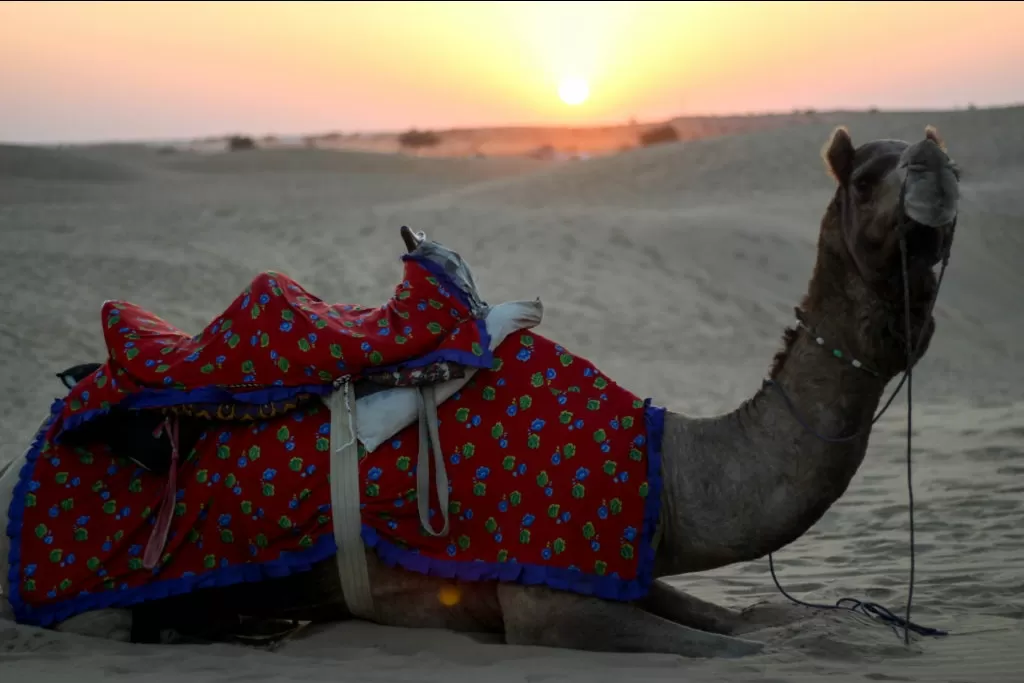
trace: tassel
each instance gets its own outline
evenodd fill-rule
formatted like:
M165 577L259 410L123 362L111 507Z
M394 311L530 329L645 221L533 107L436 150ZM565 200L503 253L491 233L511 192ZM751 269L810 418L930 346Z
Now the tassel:
M179 442L178 417L170 417L155 431L154 436L159 436L161 432L167 435L171 443L171 462L164 496L159 507L157 522L151 534L143 555L143 566L151 571L158 563L166 545L176 497L176 478L179 453L178 446Z

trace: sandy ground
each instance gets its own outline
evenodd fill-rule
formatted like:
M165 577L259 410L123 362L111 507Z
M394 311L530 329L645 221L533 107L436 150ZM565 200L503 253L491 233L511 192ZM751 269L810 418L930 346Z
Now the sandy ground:
M674 410L705 415L729 409L755 390L810 275L818 220L832 189L817 153L834 124L849 123L855 142L877 137L919 138L926 123L937 124L964 171L962 212L953 259L938 307L938 334L914 379L918 556L915 621L953 631L942 639L915 639L909 649L885 626L849 614L813 613L773 634L770 653L735 661L687 660L669 656L604 655L506 646L463 635L349 623L318 629L272 653L232 646L128 646L0 623L0 678L5 681L268 681L811 680L1014 681L1024 667L1024 483L1024 348L1018 343L1024 322L1018 259L1024 252L1024 109L948 113L825 115L790 125L575 162L544 163L522 159L443 159L318 150L277 150L218 155L169 154L128 146L53 151L0 146L0 463L19 457L59 388L53 372L103 355L99 308L106 298L129 298L185 329L198 330L224 308L258 269L282 269L328 300L377 304L389 295L400 274L398 226L418 228L460 251L473 267L482 292L491 302L540 296L546 305L541 331L588 357L620 382ZM905 602L908 567L901 399L873 433L869 455L845 497L805 536L775 556L782 581L799 597L826 602L848 594L900 608ZM671 581L697 595L739 608L761 600L780 602L764 560Z

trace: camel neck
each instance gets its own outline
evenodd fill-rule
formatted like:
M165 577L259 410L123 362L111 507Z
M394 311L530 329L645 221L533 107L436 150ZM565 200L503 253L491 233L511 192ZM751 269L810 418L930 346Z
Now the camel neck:
M664 450L663 540L658 552L658 576L703 570L760 557L792 542L810 528L844 492L864 458L872 419L886 381L856 366L847 358L838 357L804 328L787 332L787 349L775 367L772 379L788 395L792 408L776 388L763 388L731 413L712 418L693 418L671 413L666 418ZM810 433L800 420L819 435L830 437L847 436L860 431L860 435L843 443L829 443Z

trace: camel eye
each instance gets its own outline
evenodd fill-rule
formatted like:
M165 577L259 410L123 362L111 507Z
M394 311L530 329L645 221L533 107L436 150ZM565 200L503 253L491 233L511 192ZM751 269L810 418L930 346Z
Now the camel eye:
M854 189L859 198L864 199L870 197L873 188L873 184L870 178L865 178L864 177L857 179L854 183Z

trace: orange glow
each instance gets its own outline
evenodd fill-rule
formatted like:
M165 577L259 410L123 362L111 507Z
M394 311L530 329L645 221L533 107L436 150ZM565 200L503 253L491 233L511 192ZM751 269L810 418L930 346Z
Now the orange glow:
M1019 75L1024 67L1024 3L946 2L866 3L746 2L540 2L34 2L0 4L0 139L60 139L218 134L236 130L279 133L487 125L620 123L633 116L648 120L687 113L729 113L803 108L946 107L1024 101ZM582 104L567 107L554 93L571 76L590 84L590 96Z
M443 585L438 592L438 599L441 604L447 607L452 607L458 604L461 600L461 592L457 585Z

